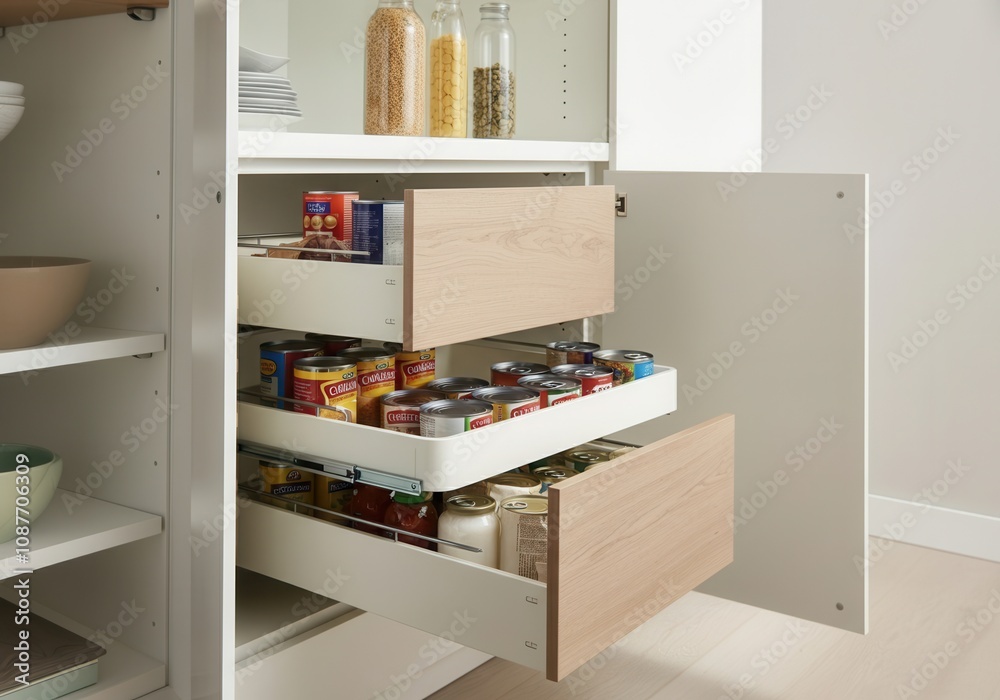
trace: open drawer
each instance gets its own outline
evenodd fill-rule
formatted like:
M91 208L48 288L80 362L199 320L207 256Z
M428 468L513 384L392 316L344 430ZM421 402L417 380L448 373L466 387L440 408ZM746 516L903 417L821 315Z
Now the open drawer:
M402 342L408 350L435 347L608 313L614 310L614 188L603 186L568 187L407 190L405 194L404 265L396 266L239 256L239 321L250 325Z
M648 377L499 423L445 438L429 438L318 417L250 402L239 403L238 439L242 445L277 448L276 456L293 455L322 464L330 475L345 476L389 488L416 491L449 491L675 411L677 404L676 370L658 365ZM411 485L398 482L399 478L415 482Z
M260 503L250 502L238 513L238 565L311 591L323 590L333 570L340 584L335 596L342 602L499 657L543 671L550 680L560 680L733 560L734 417L722 416L644 447L549 488L548 585Z

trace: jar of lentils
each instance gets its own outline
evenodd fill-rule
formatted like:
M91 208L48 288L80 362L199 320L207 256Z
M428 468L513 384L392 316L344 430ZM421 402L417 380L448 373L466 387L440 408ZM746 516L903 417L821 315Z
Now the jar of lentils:
M412 0L379 0L378 6L367 24L365 51L365 87L364 132L368 134L389 135L422 135L424 126L425 72L426 38L424 24L414 9Z
M481 19L474 38L473 83L473 136L477 138L511 138L515 135L516 117L515 36L509 20L510 5L503 3L487 3L480 7Z

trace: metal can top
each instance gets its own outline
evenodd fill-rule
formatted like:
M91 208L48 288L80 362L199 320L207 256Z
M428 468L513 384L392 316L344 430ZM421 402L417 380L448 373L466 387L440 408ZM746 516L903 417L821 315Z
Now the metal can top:
M490 386L472 391L472 398L475 399L488 402L520 402L527 401L538 398L541 395L536 391L520 387L496 386Z
M426 388L445 392L454 391L471 391L480 388L489 387L489 382L483 379L467 377L450 377L444 378L436 379L427 384Z
M572 462L576 462L584 464L591 464L609 461L609 454L611 453L590 449L583 449L575 448L564 453L564 458Z
M547 373L551 370L547 365L536 363L532 363L512 361L510 362L503 362L492 365L491 370L505 374L520 375L527 375Z
M368 346L370 347L349 348L338 351L338 355L352 360L361 361L373 361L394 359L395 354L382 348Z
M554 350L567 351L592 352L601 350L601 346L597 344L585 342L565 341L554 341L545 346Z
M490 484L513 487L532 488L539 487L541 483L540 479L533 475L518 473L504 473L485 479L486 483Z
M394 391L381 396L381 402L383 405L396 406L408 406L412 407L419 406L438 400L446 399L444 392L422 389L411 389Z
M569 376L590 377L604 376L613 375L614 371L611 367L589 364L564 364L552 368L552 374Z
M356 191L303 191L303 195L357 195L360 193Z
M515 496L504 499L500 504L500 508L507 511L523 515L529 515L538 516L547 515L548 511L548 499L544 496L528 495L526 496Z
M339 356L321 356L317 357L310 357L297 360L293 364L294 369L306 372L314 372L318 373L348 369L356 367L355 362Z
M440 399L421 405L420 410L421 415L429 415L451 417L475 417L484 415L493 411L492 405L487 402L474 400L450 399Z
M628 350L602 350L594 353L594 358L610 361L641 363L639 362L652 362L654 358L652 354L644 351Z
M271 341L263 343L259 346L261 351L284 353L293 352L323 352L323 346L316 343L303 340L281 340L279 341Z
M570 390L582 388L582 381L568 376L560 376L553 374L542 374L540 375L532 375L524 377L518 380L519 386L533 390Z
M577 474L574 470L566 467L544 466L533 471L533 475L540 479L542 482L551 483L573 477Z
M496 507L496 502L492 497L476 494L457 494L446 500L446 507L447 511L460 515L479 515L495 513Z

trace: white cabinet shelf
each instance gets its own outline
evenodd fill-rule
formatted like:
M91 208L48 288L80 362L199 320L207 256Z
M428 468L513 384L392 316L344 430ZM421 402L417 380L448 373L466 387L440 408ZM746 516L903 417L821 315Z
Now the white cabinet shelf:
M677 372L670 367L657 367L653 375L615 388L465 433L443 438L428 438L248 403L239 405L238 437L242 442L280 448L294 435L296 454L370 469L421 482L423 490L446 491L460 488L497 474L633 426L676 410Z
M90 327L83 327L75 337L59 341L50 341L41 345L24 349L0 350L0 374L8 374L37 371L58 366L84 363L163 351L165 347L165 336L161 333L136 332Z
M51 504L31 526L30 547L30 563L18 565L15 555L15 544L13 540L0 545L0 578L5 579L15 575L15 570L26 568L36 570L121 545L157 535L162 531L162 517L93 498L82 498L73 492L57 489ZM72 500L64 502L64 497Z
M239 174L382 173L399 173L403 175L417 170L423 173L468 173L589 172L595 163L606 163L609 159L609 144L605 142L583 142L504 140L296 133L268 131L241 131L239 135Z

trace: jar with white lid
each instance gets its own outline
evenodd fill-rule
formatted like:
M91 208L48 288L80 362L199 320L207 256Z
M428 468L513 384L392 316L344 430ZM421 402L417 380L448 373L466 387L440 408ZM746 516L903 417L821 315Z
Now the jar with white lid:
M439 544L437 551L461 559L493 568L499 568L499 554L500 522L496 512L496 501L491 497L473 494L458 494L447 499L445 512L439 517L437 538L480 548L483 552L474 552L443 544Z

